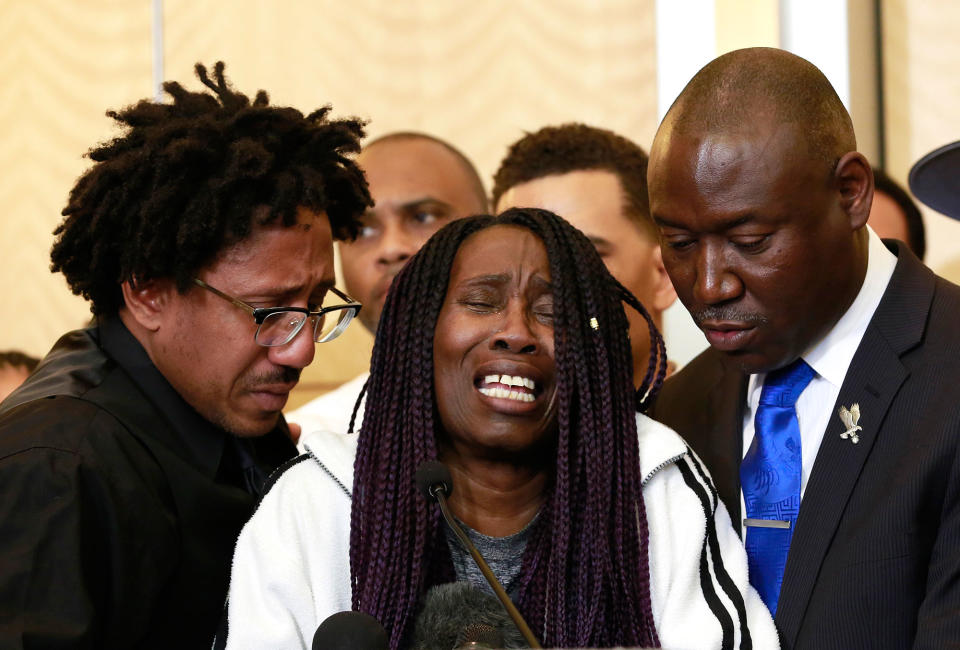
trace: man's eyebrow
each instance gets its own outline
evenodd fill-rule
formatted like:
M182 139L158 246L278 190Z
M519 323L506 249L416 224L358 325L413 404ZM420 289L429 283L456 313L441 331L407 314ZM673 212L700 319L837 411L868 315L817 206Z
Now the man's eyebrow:
M449 207L448 203L435 197L427 195L428 196L419 197L400 203L398 207L403 210L409 211L410 210L419 207L424 204L430 203L434 203Z
M723 230L728 230L743 225L747 224L755 220L755 214L747 214L745 215L721 222L720 227Z
M277 299L295 295L303 291L303 285L292 285L288 286L268 287L247 292L248 296ZM325 292L335 285L335 279L331 277L320 280L314 288L313 294L319 291Z
M743 225L750 223L756 219L756 215L751 213L718 222L711 230L716 231L725 231ZM686 226L669 220L660 216L654 215L653 218L655 223L659 226L669 228L674 228L680 230L689 230Z
M610 241L602 237L593 235L587 235L589 241L596 247L605 247L610 246Z
M652 215L653 220L657 226L682 230L686 229L685 227L677 223L673 222L668 219L661 217L657 215Z
M336 280L334 276L330 276L322 279L319 281L316 288L321 289L326 292L336 284Z

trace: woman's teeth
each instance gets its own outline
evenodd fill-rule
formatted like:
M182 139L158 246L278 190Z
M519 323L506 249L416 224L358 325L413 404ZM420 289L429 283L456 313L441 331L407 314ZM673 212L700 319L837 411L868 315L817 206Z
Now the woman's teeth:
M519 376L499 375L493 374L495 375L489 375L484 378L484 384L490 384L499 383L508 386L522 386L531 390L535 390L535 382L531 379Z
M533 393L520 392L515 390L511 391L501 388L489 388L483 387L478 390L486 396L505 399L509 399L524 402L531 402L535 399Z
M501 375L489 375L484 378L484 385L477 389L483 394L490 397L526 402L532 402L535 398L531 391L535 390L536 383L531 379L519 376ZM521 390L513 390L509 387L521 388Z

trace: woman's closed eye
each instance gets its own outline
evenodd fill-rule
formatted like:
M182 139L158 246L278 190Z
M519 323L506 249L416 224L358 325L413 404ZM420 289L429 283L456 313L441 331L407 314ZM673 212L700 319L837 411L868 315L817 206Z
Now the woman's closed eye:
M554 316L554 306L553 295L545 296L535 301L532 307L532 312L535 318L546 324L552 324Z
M491 291L473 291L460 297L457 302L472 311L480 313L486 313L499 311L502 307L503 301L501 296Z

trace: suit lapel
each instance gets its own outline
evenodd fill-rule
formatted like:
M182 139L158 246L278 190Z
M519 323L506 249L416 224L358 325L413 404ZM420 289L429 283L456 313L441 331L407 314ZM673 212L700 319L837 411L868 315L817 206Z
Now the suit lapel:
M721 380L713 387L708 396L707 420L704 429L710 432L708 438L714 461L711 468L715 485L727 508L735 530L739 536L741 532L740 519L740 487L739 468L742 455L742 430L743 410L745 405L748 376L736 368L728 368Z
M776 620L785 648L794 645L824 559L867 458L882 430L883 423L892 400L909 374L899 358L902 354L919 343L922 338L934 291L935 276L901 246L898 252L898 265L883 298L862 339L839 392L805 491L783 579ZM861 415L858 423L862 428L858 444L839 436L847 430L836 413L840 406L850 407L859 403Z
M833 408L834 414L841 404L849 408L854 403L860 404L859 443L839 437L847 430L838 416L830 417L803 499L784 575L776 620L787 647L792 646L824 558L864 464L881 430L882 423L893 398L907 376L907 371L876 330L872 328L866 332Z

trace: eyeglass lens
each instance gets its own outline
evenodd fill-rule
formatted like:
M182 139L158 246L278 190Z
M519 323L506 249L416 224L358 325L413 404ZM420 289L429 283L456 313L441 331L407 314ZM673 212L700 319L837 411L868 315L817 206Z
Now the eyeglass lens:
M277 346L286 344L295 337L303 326L308 315L301 312L276 312L267 316L260 325L256 335L256 342L264 346ZM335 338L341 334L353 318L354 311L350 309L344 309L318 316L311 316L313 328L313 340L318 343L326 342Z

